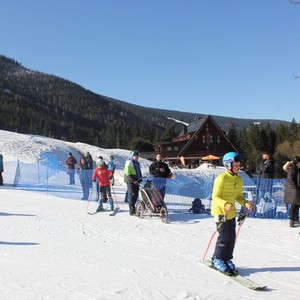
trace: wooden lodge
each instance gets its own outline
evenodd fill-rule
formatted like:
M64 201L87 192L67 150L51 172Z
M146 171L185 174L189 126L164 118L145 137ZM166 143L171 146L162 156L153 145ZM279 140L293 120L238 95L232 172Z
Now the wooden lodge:
M231 151L237 152L237 150L222 130L213 119L210 115L198 118L192 123L186 126L185 125L179 136L175 138L170 142L165 142L159 145L155 149L155 153L161 153L163 158L169 162L171 166L179 166L187 168L193 168L197 167L204 162L212 163L217 165L221 165L221 161L224 154Z

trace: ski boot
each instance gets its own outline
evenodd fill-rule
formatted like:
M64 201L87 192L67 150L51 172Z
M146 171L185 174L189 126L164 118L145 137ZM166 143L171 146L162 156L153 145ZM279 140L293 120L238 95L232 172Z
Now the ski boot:
M228 273L229 269L229 268L225 261L221 259L215 258L214 258L212 263L213 267L214 268L218 270L223 273Z
M238 271L236 269L234 263L230 260L228 260L225 262L228 267L229 272L231 276L236 276L238 275Z
M109 199L109 204L111 212L112 211L114 210L114 206L113 199Z

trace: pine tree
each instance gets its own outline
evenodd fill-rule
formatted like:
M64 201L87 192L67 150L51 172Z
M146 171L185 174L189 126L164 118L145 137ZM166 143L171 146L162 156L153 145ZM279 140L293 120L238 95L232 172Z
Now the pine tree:
M233 144L234 145L238 148L239 148L238 135L237 127L235 122L233 121L231 122L230 123L228 129L227 135L229 139Z

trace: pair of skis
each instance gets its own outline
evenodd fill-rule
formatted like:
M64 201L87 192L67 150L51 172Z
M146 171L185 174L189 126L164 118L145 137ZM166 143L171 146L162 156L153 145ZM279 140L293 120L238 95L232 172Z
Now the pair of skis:
M221 272L213 267L212 264L213 263L209 260L205 260L207 261L201 261L201 262L204 266L208 267L212 270L213 270L217 273L221 274L226 277L235 282L249 289L258 291L262 291L267 289L267 286L258 284L247 278L240 275L231 276L226 273Z
M222 272L221 272L213 267L213 263L209 260L205 260L205 257L207 253L213 238L216 233L221 225L223 225L221 221L219 225L212 235L202 260L201 261L202 264L217 272L243 286L250 289L260 291L264 290L268 287L267 286L258 284L254 282L249 279L238 274L229 274ZM240 212L239 216L237 220L238 226L238 228L236 236L236 241L239 235L240 231L240 230L243 224L244 223L248 213Z
M109 210L110 211L109 216L115 216L119 210L119 207L115 207L113 211ZM95 215L95 214L107 211L108 210L104 209L100 211L90 212L86 212L90 215Z
M88 212L88 210L89 204L91 200L92 196L93 188L93 183L89 193L88 203L86 208L87 214L92 215L94 215L100 212L107 211L106 209L100 210L102 211ZM113 211L110 210L110 212L109 216L115 216L120 209L118 203L113 187L112 186L113 193L115 200L116 206L115 206Z

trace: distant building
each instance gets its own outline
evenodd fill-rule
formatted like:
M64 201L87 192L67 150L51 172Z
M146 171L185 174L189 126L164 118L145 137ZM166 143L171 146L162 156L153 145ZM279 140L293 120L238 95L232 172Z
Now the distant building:
M192 123L183 127L183 129L179 136L175 138L171 141L162 143L156 146L155 151L161 153L163 158L168 160L171 166L178 165L190 168L195 168L205 161L220 165L222 157L225 153L232 151L237 152L237 150L222 130L213 119L210 115L198 118Z

